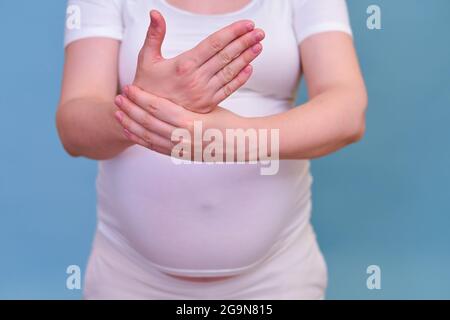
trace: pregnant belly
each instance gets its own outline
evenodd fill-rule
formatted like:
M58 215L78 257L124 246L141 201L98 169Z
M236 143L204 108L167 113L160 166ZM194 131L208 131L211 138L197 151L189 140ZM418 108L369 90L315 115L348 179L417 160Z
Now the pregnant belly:
M136 146L129 149L115 159L101 162L97 181L99 220L111 234L116 235L131 248L148 261L169 273L181 275L219 275L232 274L249 267L264 258L278 240L301 220L310 217L304 208L309 201L310 178L308 161L282 161L277 176L261 176L259 165L247 164L210 165L204 164L176 165L169 158Z

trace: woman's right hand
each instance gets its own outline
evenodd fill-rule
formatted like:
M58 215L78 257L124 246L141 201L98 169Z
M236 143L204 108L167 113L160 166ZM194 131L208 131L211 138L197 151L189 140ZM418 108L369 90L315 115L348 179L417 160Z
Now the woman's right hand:
M265 35L261 29L254 29L254 23L248 20L239 21L228 26L209 36L192 49L172 59L166 59L162 57L161 49L166 31L166 24L162 15L154 10L150 12L151 21L144 44L139 54L137 70L133 84L145 91L170 100L175 103L182 106L191 111L199 113L207 113L246 83L252 72L251 62L261 53L262 49L260 42L264 39Z

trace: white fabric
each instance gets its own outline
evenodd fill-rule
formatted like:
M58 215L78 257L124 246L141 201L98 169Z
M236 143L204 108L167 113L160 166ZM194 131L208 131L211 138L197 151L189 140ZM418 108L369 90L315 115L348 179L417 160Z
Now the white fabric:
M109 299L182 300L186 299L195 300L199 299L226 300L274 300L325 299L324 293L327 283L327 270L325 262L317 244L314 232L309 224L302 232L297 232L289 245L279 250L261 263L231 278L209 282L196 282L175 278L148 266L140 256L115 244L101 232L97 233L94 242L93 249L89 262L84 283L83 298L88 300ZM298 253L298 248L302 248L302 253Z
M100 162L97 181L99 232L123 251L131 253L148 268L185 276L220 276L241 274L269 261L275 255L290 244L295 234L306 233L310 226L310 209L311 205L309 161L281 161L279 173L273 176L260 176L260 165L210 165L206 164L176 165L168 158L135 145L113 159ZM122 41L119 68L121 85L132 83L135 71L138 52L142 45L148 25L148 11L156 8L166 17L168 30L162 53L167 59L193 47L208 35L222 27L240 19L251 19L266 32L263 54L253 63L254 73L246 85L221 104L224 107L243 116L262 116L284 112L294 107L295 95L300 76L300 59L298 45L309 36L323 31L342 31L351 35L345 0L253 0L240 11L221 15L203 15L191 13L171 6L164 0L70 0L69 4L81 6L81 29L66 30L65 44L88 37L108 37ZM293 253L301 257L312 247L321 255L314 238L305 237L306 241L297 243ZM324 266L319 264L305 268L299 265L299 278L306 279L324 273Z

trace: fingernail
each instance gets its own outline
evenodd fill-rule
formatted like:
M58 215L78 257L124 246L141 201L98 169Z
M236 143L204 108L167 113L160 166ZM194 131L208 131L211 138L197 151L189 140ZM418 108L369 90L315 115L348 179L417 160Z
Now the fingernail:
M260 31L256 33L255 37L257 41L260 41L264 39L265 35L263 32Z
M115 100L115 104L119 106L121 106L123 102L122 97L123 96L119 95L117 96L116 96Z
M158 13L156 10L152 10L151 9L150 14L151 23L155 24L157 23L156 19L155 19Z
M257 44L252 47L252 51L256 54L260 52L261 52L262 48L262 45L261 44Z
M128 85L124 87L123 91L126 97L127 96L128 98L129 94L129 86Z
M115 118L120 122L122 122L123 118L123 116L122 112L118 111L116 112L115 113Z
M248 31L252 31L253 30L255 26L253 22L249 22L247 25L247 29Z
M248 66L244 68L244 72L246 73L250 73L252 69L252 67L253 66L249 65Z

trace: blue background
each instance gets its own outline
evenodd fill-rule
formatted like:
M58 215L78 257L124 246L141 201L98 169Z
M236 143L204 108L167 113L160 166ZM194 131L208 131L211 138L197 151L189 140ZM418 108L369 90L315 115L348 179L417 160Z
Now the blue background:
M356 43L369 91L368 129L364 141L329 157L313 161L314 187L314 222L329 269L328 299L450 298L450 148L449 144L450 96L450 0L348 0ZM63 60L62 42L65 16L65 1L0 0L1 74L0 89L0 298L38 298L79 299L82 292L65 289L66 267L74 263L85 267L95 226L95 188L96 163L85 159L72 159L63 152L56 133L54 116L58 100ZM370 31L366 27L366 10L369 4L378 4L382 7L383 30ZM382 290L368 290L366 286L366 268L373 263L382 268ZM304 88L298 101L305 101Z

